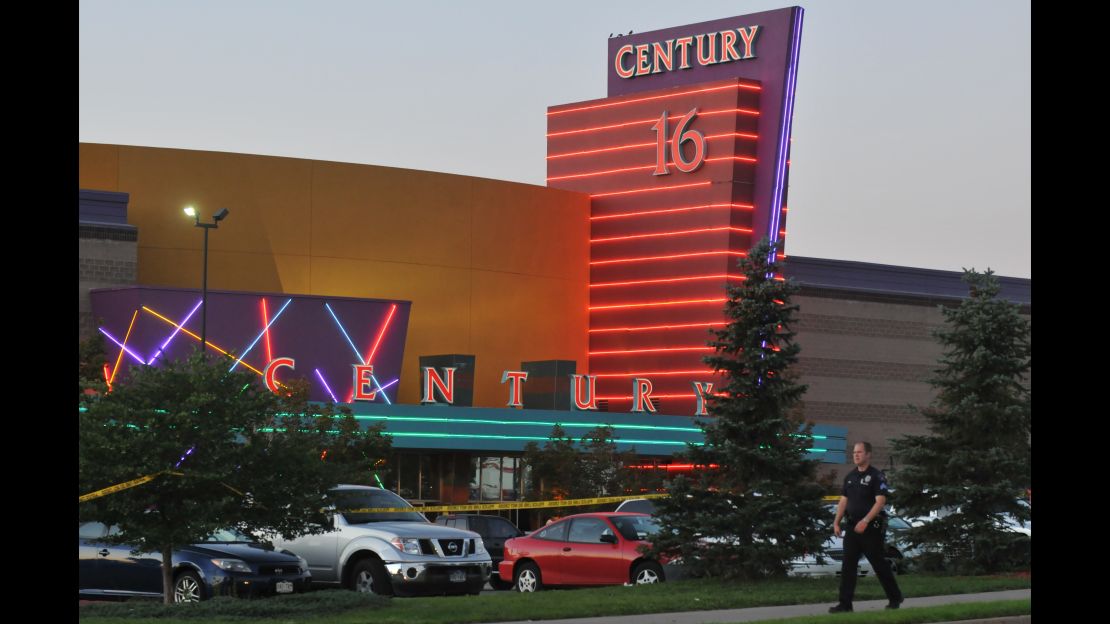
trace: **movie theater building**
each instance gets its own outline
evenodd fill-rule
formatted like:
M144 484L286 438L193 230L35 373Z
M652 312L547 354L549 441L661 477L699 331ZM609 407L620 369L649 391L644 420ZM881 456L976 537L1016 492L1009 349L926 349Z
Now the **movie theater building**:
M126 378L130 367L182 356L200 343L202 316L207 345L273 388L285 378L306 378L314 400L347 403L363 424L384 423L398 454L383 484L415 502L509 501L519 498L522 448L529 440L542 444L556 422L576 437L601 424L612 424L619 448L637 450L645 470L677 470L670 456L702 438L693 420L699 402L695 382L721 382L702 362L709 330L724 326L724 286L737 281L736 261L762 236L785 243L790 126L803 10L795 7L610 39L608 97L548 108L547 187L390 167L241 154L87 143L79 144L80 319L82 336L102 335L109 361L103 373L110 384ZM925 421L908 407L933 400L927 379L941 353L930 332L943 324L940 306L957 304L968 293L956 272L783 255L784 274L801 284L797 328L806 419L816 424L810 452L827 470L846 471L848 440L870 439L880 468L898 467L888 450L893 436L926 432ZM221 207L231 211L208 235L206 309L201 308L202 233L181 211L192 204L206 222ZM1030 280L1003 277L1003 296L1031 313Z

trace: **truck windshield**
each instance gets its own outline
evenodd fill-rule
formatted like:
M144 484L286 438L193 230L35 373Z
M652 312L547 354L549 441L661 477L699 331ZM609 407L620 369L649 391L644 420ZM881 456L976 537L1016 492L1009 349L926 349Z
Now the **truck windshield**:
M343 511L370 508L413 508L408 502L395 494L386 490L340 490L331 492L337 512L341 513L349 524L360 524L385 521L429 522L422 514L414 511L410 512L376 512L366 513Z

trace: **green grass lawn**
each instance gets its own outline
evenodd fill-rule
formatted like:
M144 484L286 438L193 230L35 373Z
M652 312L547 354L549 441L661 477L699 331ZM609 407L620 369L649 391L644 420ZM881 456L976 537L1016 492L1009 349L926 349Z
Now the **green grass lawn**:
M563 590L547 590L534 594L499 592L473 596L414 598L361 602L344 590L325 590L298 596L288 596L251 601L226 599L205 604L165 607L155 603L131 602L81 607L81 621L93 624L156 622L162 624L201 620L213 622L312 624L327 622L350 624L372 621L376 624L410 624L422 622L437 624L548 619L735 608L792 604L835 603L838 585L836 577L800 578L745 583L702 580L671 582L660 585ZM934 576L915 574L898 578L905 597L910 597L1031 588L1031 578L1016 576L984 577ZM855 598L859 601L885 598L880 585L874 577L859 580Z

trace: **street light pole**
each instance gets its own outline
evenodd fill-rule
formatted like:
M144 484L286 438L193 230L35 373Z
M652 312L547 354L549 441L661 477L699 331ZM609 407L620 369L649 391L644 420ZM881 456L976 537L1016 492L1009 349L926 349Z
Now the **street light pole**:
M209 230L218 227L218 223L228 215L229 211L227 208L223 208L215 214L211 223L202 223L198 214L191 205L183 210L187 215L195 218L195 226L203 228L204 233L203 256L202 283L202 314L201 341L202 353L206 351L207 342L206 337L207 293L207 272L208 250L208 240Z

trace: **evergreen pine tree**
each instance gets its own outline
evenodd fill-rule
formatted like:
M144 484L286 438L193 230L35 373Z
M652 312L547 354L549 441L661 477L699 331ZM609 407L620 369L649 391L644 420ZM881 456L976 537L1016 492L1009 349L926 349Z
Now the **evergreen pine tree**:
M953 511L912 531L909 538L918 545L942 544L948 565L958 571L975 573L1002 570L1023 563L1028 551L1027 538L1003 529L1007 516L1023 522L1030 519L1029 509L1018 500L1031 482L1030 454L1031 392L1026 385L1031 365L1030 322L1020 316L1018 306L998 298L1000 285L989 269L984 273L966 269L962 279L969 285L970 296L957 307L942 309L946 325L935 334L945 351L930 383L939 391L931 406L921 411L929 421L930 435L908 435L893 441L900 467L897 476L894 502L902 515L923 516L933 511Z
M685 457L701 467L689 478L681 476L670 482L670 497L657 501L657 516L665 528L653 540L654 553L670 556L680 555L691 575L755 578L786 573L790 560L819 549L827 535L815 522L822 512L822 490L816 480L817 463L807 458L811 427L803 424L796 406L806 388L795 382L788 368L796 363L800 347L794 342L793 317L798 308L789 301L797 286L778 277L777 247L764 239L738 263L744 278L740 285L729 287L726 313L730 323L709 343L717 352L704 360L725 377L721 394L707 401L707 410L714 420L700 423L705 435L704 447L691 446Z

